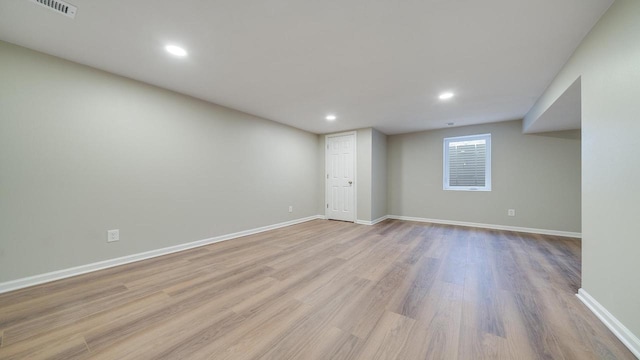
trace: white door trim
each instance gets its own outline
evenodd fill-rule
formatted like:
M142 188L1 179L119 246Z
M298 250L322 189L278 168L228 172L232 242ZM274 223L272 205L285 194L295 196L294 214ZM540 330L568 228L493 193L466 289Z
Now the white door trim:
M329 219L328 203L329 201L329 184L327 176L329 168L329 164L328 160L327 151L328 139L331 137L335 137L347 135L354 135L354 154L353 158L354 182L354 202L353 206L354 212L354 223L356 222L357 216L357 149L357 131L348 131L344 132L325 135L325 141L324 145L325 155L325 172L323 176L325 181L325 203L324 207L325 213L325 218Z

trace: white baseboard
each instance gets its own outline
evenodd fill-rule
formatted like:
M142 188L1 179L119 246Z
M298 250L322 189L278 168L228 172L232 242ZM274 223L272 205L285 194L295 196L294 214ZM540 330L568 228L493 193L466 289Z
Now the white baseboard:
M392 215L388 215L387 218L400 220L432 223L473 227L520 232L539 234L558 236L577 238L582 238L582 233L553 230L520 227L501 225L456 221L424 218Z
M640 339L636 336L617 319L605 308L589 294L584 289L580 288L576 296L601 320L613 333L636 357L640 359Z
M229 234L219 236L164 248L107 260L52 272L32 276L0 283L0 293L6 292L87 273L147 259L177 252L201 246L267 231L317 219L325 219L325 215L317 215L308 217ZM581 234L561 231L525 228L496 225L443 220L401 216L387 215L371 221L356 220L356 223L366 225L374 225L387 219L394 219L410 221L425 222L474 227L534 233L581 238Z
M317 219L323 219L325 216L317 215L252 229L182 244L121 257L75 267L32 276L0 283L0 293L3 293L44 283L62 279L87 273L130 263L173 253L236 238L250 235L297 224Z
M363 220L356 220L355 223L363 225L374 225L385 220L389 218L388 214L377 219L371 221Z

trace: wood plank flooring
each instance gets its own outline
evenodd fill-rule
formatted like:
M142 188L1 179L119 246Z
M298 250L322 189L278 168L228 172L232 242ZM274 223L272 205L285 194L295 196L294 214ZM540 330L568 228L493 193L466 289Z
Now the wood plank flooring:
M0 359L327 359L631 359L635 358L575 296L580 284L580 241L567 238L389 220L373 226L318 220L152 259L0 295Z

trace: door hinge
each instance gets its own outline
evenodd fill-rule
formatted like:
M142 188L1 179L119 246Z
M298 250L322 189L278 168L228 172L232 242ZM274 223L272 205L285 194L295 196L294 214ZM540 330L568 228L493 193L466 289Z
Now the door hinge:
M328 175L327 173L326 178L329 179L329 174Z
M327 204L326 207L329 208L329 204Z
M326 148L329 149L329 146L328 143Z

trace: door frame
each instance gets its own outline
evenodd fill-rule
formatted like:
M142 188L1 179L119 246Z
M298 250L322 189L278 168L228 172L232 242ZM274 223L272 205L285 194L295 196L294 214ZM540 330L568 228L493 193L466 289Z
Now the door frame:
M329 219L328 203L329 197L329 182L328 180L329 162L327 154L329 149L328 148L328 142L329 138L347 135L353 135L354 139L353 158L353 172L354 178L353 191L354 195L353 199L354 223L357 223L357 203L358 205L357 198L357 130L330 134L325 135L324 147L325 169L323 177L325 181L325 204L324 208L325 214L325 219Z

